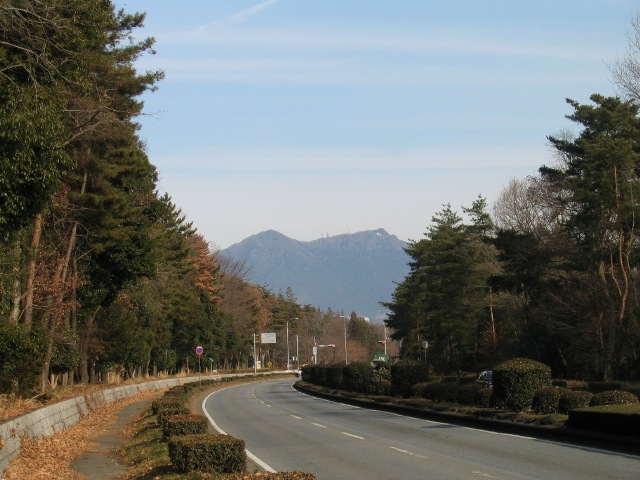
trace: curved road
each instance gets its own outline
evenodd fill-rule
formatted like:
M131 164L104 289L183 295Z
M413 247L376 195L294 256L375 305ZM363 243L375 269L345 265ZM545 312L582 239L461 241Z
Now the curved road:
M227 434L245 440L247 450L267 469L278 471L300 470L312 473L320 480L347 479L351 480L466 479L552 479L573 480L596 479L637 480L640 476L640 456L619 453L521 436L489 432L455 425L413 418L393 413L365 409L308 396L293 389L294 379L244 384L213 392L203 401L203 409L217 427Z

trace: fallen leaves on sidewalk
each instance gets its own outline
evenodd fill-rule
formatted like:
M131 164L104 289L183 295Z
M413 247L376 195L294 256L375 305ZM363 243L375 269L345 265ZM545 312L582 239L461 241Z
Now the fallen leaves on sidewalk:
M114 424L118 412L128 405L158 396L159 391L148 391L139 393L131 397L106 405L84 417L76 424L49 437L36 441L22 438L19 456L12 461L4 474L7 480L47 480L51 479L70 480L82 480L87 477L72 470L72 465L75 459L91 449L91 440L103 434Z

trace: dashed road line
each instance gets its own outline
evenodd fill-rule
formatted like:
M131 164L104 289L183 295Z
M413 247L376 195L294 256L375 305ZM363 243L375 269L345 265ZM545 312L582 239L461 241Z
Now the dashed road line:
M423 459L428 459L429 457L419 454L395 447L389 447L392 449L400 453L418 458Z

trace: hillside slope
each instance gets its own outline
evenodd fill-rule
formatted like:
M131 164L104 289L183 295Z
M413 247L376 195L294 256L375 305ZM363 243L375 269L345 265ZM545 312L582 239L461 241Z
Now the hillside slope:
M252 275L248 280L254 283L266 286L275 293L291 288L300 304L308 304L323 310L330 309L348 314L353 311L374 321L380 321L386 317L386 311L378 302L390 300L397 282L401 281L409 271L408 263L410 259L403 249L407 243L381 229L323 238L307 242L298 241L272 230L254 235L221 251L222 256L235 260L245 260L252 269Z

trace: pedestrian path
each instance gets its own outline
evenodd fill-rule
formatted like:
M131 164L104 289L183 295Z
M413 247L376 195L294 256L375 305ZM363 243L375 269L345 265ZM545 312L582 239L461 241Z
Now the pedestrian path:
M115 420L102 435L93 438L87 451L74 462L72 469L92 480L114 480L127 473L128 468L124 465L119 464L117 451L124 446L127 441L123 431L134 422L138 416L148 408L154 398L148 399L125 406L121 410L117 415Z

